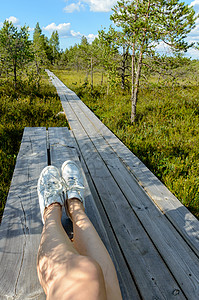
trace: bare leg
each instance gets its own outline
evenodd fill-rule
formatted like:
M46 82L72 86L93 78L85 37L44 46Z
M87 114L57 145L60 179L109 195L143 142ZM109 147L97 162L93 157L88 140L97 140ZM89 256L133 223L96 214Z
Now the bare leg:
M107 299L110 300L121 300L122 298L120 289L116 273L115 268L111 259L104 245L94 227L88 218L84 211L82 203L77 199L68 199L68 209L70 214L73 221L74 239L74 245L77 251L82 255L90 257L97 262L100 266L102 270L104 276L106 289Z
M37 269L40 282L47 296L47 299L60 300L74 299L77 300L89 299L96 300L106 300L106 292L103 274L99 264L93 259L79 254L67 236L61 224L61 206L56 203L51 205L45 210L44 217L45 222L42 234L38 255Z

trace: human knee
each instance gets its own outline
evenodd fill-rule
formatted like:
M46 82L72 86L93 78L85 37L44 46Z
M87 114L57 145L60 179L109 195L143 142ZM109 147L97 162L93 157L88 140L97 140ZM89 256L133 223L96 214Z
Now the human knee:
M102 279L100 278L103 278L103 273L101 268L99 264L94 260L88 257L87 257L82 256L78 258L76 262L76 265L79 271L79 275L82 276L82 274L84 278L90 281L90 280L94 280L98 281Z
M90 258L82 256L78 256L77 258L72 258L70 262L72 267L73 268L67 267L68 272L64 276L64 272L59 272L59 277L51 284L48 292L49 298L46 299L106 299L106 293L104 279L103 274L101 268L98 263Z

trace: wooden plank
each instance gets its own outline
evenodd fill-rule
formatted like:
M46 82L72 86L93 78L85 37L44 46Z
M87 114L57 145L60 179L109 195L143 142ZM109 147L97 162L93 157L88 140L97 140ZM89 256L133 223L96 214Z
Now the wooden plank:
M47 164L46 137L46 128L25 128L23 137L14 172L10 190L8 196L0 229L0 281L0 299L46 299L43 290L39 283L36 270L36 258L42 229L42 225L36 187L38 178L41 171Z
M199 276L199 261L197 256L193 253L184 240L175 230L164 216L157 209L127 170L102 137L97 133L92 124L78 106L78 101L72 102L74 110L77 114L82 126L85 128L87 133L106 164L109 170L121 189L123 193L131 204L131 206L161 254L169 267L172 273L180 284L185 294L189 297L197 297L199 290L198 280Z
M78 122L78 118L75 114L66 100L64 101L64 93L61 89L60 95L63 101L63 106L66 112L70 124L77 139L78 143L90 172L93 180L100 196L109 218L115 231L115 234L125 255L132 273L138 286L140 287L140 291L145 299L150 299L153 297L158 297L162 299L165 297L172 299L174 291L178 290L179 294L176 296L183 300L184 297L175 281L169 272L167 268L148 237L131 209L127 204L126 200L108 171L103 161L96 151L96 149L81 126ZM168 284L165 286L165 281Z
M138 181L140 185L144 188L147 193L154 202L167 217L169 220L186 240L189 245L198 256L199 254L199 221L190 213L186 207L182 205L178 199L167 189L147 167L114 135L88 108L83 102L79 102L87 115L95 127L97 132L99 132L106 140L118 156L132 173ZM64 86L55 75L54 80L60 84L62 84L62 90ZM67 87L67 98L70 99L68 95L69 92Z
M49 127L48 130L49 141L50 149L51 164L57 167L57 168L61 170L61 167L64 161L67 160L72 159L77 161L78 164L78 161L77 152L75 147L71 146L68 145L67 141L70 137L68 128L64 127Z
M116 270L117 270L123 297L125 299L140 299L139 295L136 288L125 262L117 243L113 235L110 231L111 231L110 225L107 221L106 223L109 233L108 235L104 227L104 218L102 223L102 221L89 187L81 165L78 158L78 147L74 140L69 133L65 128L49 128L49 138L51 153L51 162L59 168L61 168L62 163L66 160L69 159L75 160L79 165L82 170L82 174L84 175L85 189L86 212L99 234L111 256L116 266ZM108 240L111 235L111 242ZM96 191L92 190L96 195Z
M179 232L186 240L189 245L198 256L199 254L199 222L188 210L161 182L119 139L91 112L85 104L81 101L82 102L78 102L82 109L90 120L98 133L102 135L113 150L132 173L143 188L154 202L167 217Z
M112 227L109 221L105 211L103 207L93 181L90 174L80 150L74 136L72 132L71 133L73 138L71 142L76 146L79 151L81 159L81 164L85 173L89 187L91 191L92 198L87 201L87 212L90 219L94 225L105 245L115 265L119 280L122 293L123 299L140 299L129 269L128 270L128 265L125 261L124 258L114 234ZM103 221L99 223L99 219Z
M154 202L160 209L168 218L178 231L186 240L189 245L198 256L199 254L199 241L198 237L199 233L199 222L188 210L154 175L128 148L120 141L115 136L88 108L82 101L78 101L78 104L92 123L98 133L100 133L106 141L115 152L118 156L123 162L127 166L150 197ZM67 96L67 99L71 99L71 98ZM72 98L77 100L80 98L76 98Z

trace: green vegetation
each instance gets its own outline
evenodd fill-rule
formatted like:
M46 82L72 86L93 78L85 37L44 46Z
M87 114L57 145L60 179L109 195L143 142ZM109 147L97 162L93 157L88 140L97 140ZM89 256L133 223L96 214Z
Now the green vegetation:
M66 119L63 115L56 116L62 109L60 101L53 86L48 83L47 78L43 77L41 85L39 90L33 90L32 86L29 86L28 82L20 82L20 89L16 91L12 83L8 81L1 82L0 91L0 114L1 118L0 129L0 201L0 220L2 215L8 193L17 155L19 149L24 127L52 127L56 126L61 127L68 125Z
M33 36L33 42L29 38L28 26L24 26L20 28L16 27L10 22L6 20L0 30L0 114L1 118L0 131L0 221L2 215L10 185L10 183L20 145L24 127L39 127L68 126L66 119L62 114L56 116L62 109L60 101L53 86L49 84L47 77L44 74L44 68L56 62L60 58L59 47L59 37L57 31L52 32L51 38L49 39L43 35L38 22L36 25Z
M123 92L119 89L113 93L107 96L106 91L106 87L99 84L99 74L94 75L95 88L91 91L89 84L85 85L84 80L86 73L63 70L54 70L55 74L70 88L74 90L81 98L102 121L106 125L115 133L134 154L142 160L145 164L169 189L195 216L199 217L199 130L198 126L199 122L199 85L193 78L197 78L198 62L193 62L187 69L188 78L183 83L172 85L166 82L157 84L156 77L151 77L151 82L141 86L139 95L140 99L137 108L137 113L138 119L137 123L132 125L130 121L131 105L129 98L128 92ZM181 66L175 72L181 72Z
M111 19L120 29L120 38L122 42L122 45L126 45L127 49L131 49L132 55L132 68L131 75L132 79L131 98L132 103L131 118L132 123L136 121L136 108L138 97L139 85L139 81L144 61L143 62L144 55L149 57L157 55L156 44L162 42L169 46L173 53L178 53L181 51L186 51L190 46L185 40L186 35L195 27L195 22L198 17L196 16L193 8L178 0L167 1L161 0L142 1L132 0L133 1L125 0L120 0L114 7Z
M49 85L43 76L45 67L52 68L63 82L78 94L81 98L95 113L148 167L195 215L199 218L199 156L198 145L199 131L198 126L199 62L183 57L182 52L195 45L189 45L185 40L187 35L194 26L197 18L193 9L177 0L169 1L135 1L121 0L115 5L111 18L118 27L118 31L112 27L100 30L98 36L90 45L85 36L81 38L81 44L76 44L68 49L60 50L58 32L54 31L49 39L45 36L37 22L33 35L33 41L30 41L28 27L24 26L20 28L16 27L9 21L5 21L0 31L0 112L1 116L0 133L0 172L1 176L0 197L1 201L0 214L2 213L23 131L24 126L66 126L66 118L55 116L61 109L61 104L53 87ZM159 54L156 48L159 42L165 43L173 54L169 57Z

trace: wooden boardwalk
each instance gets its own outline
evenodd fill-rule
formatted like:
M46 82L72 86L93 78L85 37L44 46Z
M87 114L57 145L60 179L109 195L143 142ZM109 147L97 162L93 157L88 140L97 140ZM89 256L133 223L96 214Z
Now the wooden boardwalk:
M59 167L67 159L75 159L83 169L85 176L86 211L106 246L114 262L117 271L124 300L149 299L182 299L199 300L199 222L166 188L99 120L72 91L67 88L54 74L48 71L49 76L56 87L61 100L63 108L72 130L65 128L26 128L23 137L0 229L0 299L46 299L38 281L36 271L36 259L42 226L36 190L37 180L42 169L49 164ZM65 226L67 221L64 214L63 221Z
M75 138L86 174L97 206L110 239L124 299L181 299L199 299L199 222L135 156L112 134L75 94L70 90L52 73L48 71L50 77L57 90L65 113Z

